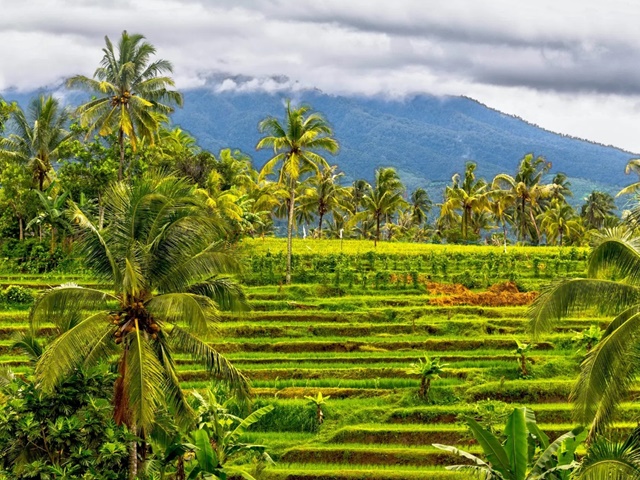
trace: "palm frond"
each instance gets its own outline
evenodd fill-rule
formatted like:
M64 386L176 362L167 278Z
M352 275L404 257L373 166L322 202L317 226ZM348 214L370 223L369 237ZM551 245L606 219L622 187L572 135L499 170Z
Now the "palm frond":
M140 331L136 321L136 330L129 335L131 339L125 353L126 369L124 380L124 387L126 392L128 408L132 418L137 426L145 431L151 431L156 411L162 403L164 398L164 393L162 389L164 382L163 368L150 345L144 337L144 333Z
M173 323L187 327L192 331L199 334L206 334L209 329L209 324L216 319L216 315L217 311L215 303L208 297L191 293L170 293L156 296L149 300L145 306L152 316L164 320L162 321Z
M569 279L555 283L544 289L533 303L529 310L530 328L534 338L551 328L556 321L571 314L586 312L589 308L598 308L600 312L610 314L615 313L640 301L640 288L618 282L598 279Z
M188 291L192 293L205 296L213 300L221 310L240 312L251 310L244 290L240 284L229 278L223 277L217 277L189 286Z
M602 431L605 425L610 422L618 404L626 396L638 373L637 362L638 358L637 345L640 338L640 314L634 308L624 314L625 321L619 320L615 322L617 328L613 329L603 336L596 346L587 355L581 367L581 374L572 396L576 406L577 419L587 422L594 420L592 428L592 434Z
M58 337L45 349L36 366L35 374L43 389L50 392L71 370L83 364L87 356L103 338L106 331L112 332L113 327L109 322L108 312L99 312L88 317Z
M81 287L76 285L64 285L48 290L36 299L30 314L30 327L33 332L37 332L42 322L46 321L54 323L62 333L66 331L77 321L84 311L107 310L109 301L117 301L118 299L112 295L95 289Z
M173 326L168 336L167 342L178 351L189 354L196 360L202 363L207 369L213 378L227 383L240 399L250 397L250 384L248 379L241 373L222 355L201 340L187 332L187 331L177 326Z

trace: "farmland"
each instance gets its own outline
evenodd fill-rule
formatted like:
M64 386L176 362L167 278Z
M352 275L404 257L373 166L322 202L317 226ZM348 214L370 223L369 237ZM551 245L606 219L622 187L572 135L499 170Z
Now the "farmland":
M526 374L515 352L518 343L531 343L526 310L540 288L556 278L584 276L588 251L580 248L509 247L506 253L499 247L380 243L375 251L371 242L297 240L294 246L293 284L283 285L285 240L279 239L243 241L245 267L239 278L245 284L252 311L240 314L223 314L216 332L205 339L252 380L254 408L270 404L276 408L244 435L246 440L267 445L277 465L267 468L263 477L274 480L385 479L464 479L469 475L447 471L442 467L460 460L431 446L432 442L460 446L471 452L479 452L461 418L467 414L497 428L502 425L511 404L533 408L540 426L552 439L574 427L569 398L584 350L576 336L593 325L604 326L608 319L592 312L560 322L553 331L537 339L524 360ZM32 370L29 358L10 348L16 334L28 328L28 306L6 300L0 316L0 363L21 375ZM65 282L101 286L84 275L35 276L7 274L0 276L1 290L13 284L34 292ZM440 379L435 379L427 400L418 396L419 378L407 370L423 356L437 357L446 365ZM175 356L183 389L204 390L210 383L205 372L186 355ZM624 431L635 426L639 407L625 402L614 426ZM322 410L325 421L319 425L316 406L306 397L326 397ZM53 325L43 323L40 336L50 335Z

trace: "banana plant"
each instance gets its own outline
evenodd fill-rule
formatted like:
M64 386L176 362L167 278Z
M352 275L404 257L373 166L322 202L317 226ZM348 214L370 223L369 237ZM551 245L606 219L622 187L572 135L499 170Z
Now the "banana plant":
M420 397L426 400L428 399L431 382L440 378L440 375L448 364L440 363L440 358L431 358L425 355L424 362L420 359L415 363L411 364L407 372L408 374L419 375L421 380L419 392Z
M229 413L225 404L220 404L216 398L213 392L209 391L206 398L196 392L194 394L198 419L197 424L199 428L191 433L191 439L196 448L195 453L194 464L187 478L192 479L202 478L207 479L226 480L229 475L240 476L248 480L255 480L253 476L240 467L229 465L232 460L242 454L249 454L259 458L261 462L274 463L266 451L266 446L240 442L241 436L254 424L274 409L272 405L265 406L255 411L243 419Z
M484 452L485 460L452 446L433 444L436 448L447 451L471 461L473 464L448 466L447 470L460 471L469 471L482 476L488 480L568 480L571 474L579 465L575 460L575 450L586 437L586 432L583 427L578 427L560 437L551 443L545 433L541 431L536 423L533 411L526 408L516 408L508 418L504 433L506 440L501 443L498 437L480 425L472 418L465 419L473 435ZM537 450L542 451L538 456L534 455Z
M303 397L316 407L316 419L319 426L324 422L324 413L321 406L325 405L330 396L324 396L319 391L315 397L311 396Z

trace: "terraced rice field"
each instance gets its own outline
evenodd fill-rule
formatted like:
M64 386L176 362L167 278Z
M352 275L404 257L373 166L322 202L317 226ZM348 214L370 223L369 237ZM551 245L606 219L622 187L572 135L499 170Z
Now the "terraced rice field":
M464 479L469 475L446 471L442 466L460 462L430 445L435 442L460 446L473 452L479 451L461 421L461 415L485 416L494 413L498 425L503 403L532 407L543 430L554 438L572 428L571 407L567 400L578 371L582 354L572 339L593 324L604 326L608 319L592 315L570 319L536 342L530 357L530 376L523 378L514 354L516 340L528 342L526 305L508 306L467 305L444 301L452 296L422 282L417 288L405 282L377 288L358 285L333 289L314 283L289 286L262 284L247 288L253 310L243 315L224 314L217 332L207 339L252 380L256 405L273 404L277 408L247 435L247 440L268 445L277 464L264 474L270 480L407 479ZM0 362L18 372L29 371L27 359L10 351L11 337L26 326L28 311L16 309L0 312ZM410 365L426 354L438 357L448 365L442 378L433 383L429 402L418 399L419 378L406 372ZM203 389L209 385L204 372L184 356L178 358L184 389ZM72 281L84 284L82 277L40 279L27 277L0 276L0 285L20 284L35 288ZM623 430L635 426L640 410L639 405L628 403L621 410L618 427ZM324 408L325 421L319 428L315 420L315 409L304 397L319 394L330 396ZM522 278L534 286L549 282L525 269ZM584 259L573 262L570 274L579 276L584 269ZM458 267L480 275L471 264ZM44 324L42 334L50 333L51 326ZM264 280L260 271L253 274Z

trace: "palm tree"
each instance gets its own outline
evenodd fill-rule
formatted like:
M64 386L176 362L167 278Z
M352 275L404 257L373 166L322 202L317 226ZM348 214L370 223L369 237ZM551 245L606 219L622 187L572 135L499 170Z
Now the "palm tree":
M166 60L150 60L156 52L155 47L144 40L145 36L123 32L115 49L109 38L105 37L106 46L103 58L92 79L80 74L67 80L68 88L82 88L94 94L95 98L80 106L77 111L80 116L82 124L89 127L89 133L97 129L102 136L117 132L120 155L120 163L117 178L122 181L125 157L125 135L135 150L138 139L145 138L152 144L161 123L172 110L171 104L182 105L182 95L171 88L175 82L166 74L172 72L173 66Z
M608 193L594 190L587 198L581 209L581 216L585 222L587 228L599 230L603 228L606 218L614 216L614 211L616 207L614 198Z
M500 189L509 191L517 198L514 219L517 226L517 235L519 240L525 240L529 235L535 241L539 240L541 234L535 217L540 213L539 205L540 201L551 193L552 188L541 183L543 176L551 169L551 164L542 157L535 157L531 152L522 159L515 177L505 174L497 174L492 183L492 190Z
M476 180L475 172L476 164L472 162L468 162L465 169L464 180L460 184L460 174L455 174L452 178L452 186L446 188L445 193L445 201L441 206L441 216L450 216L452 211L461 210L461 220L462 236L466 241L468 238L469 228L472 224L475 217L485 212L489 208L488 195L488 186L483 179Z
M257 144L256 149L273 148L274 156L266 162L260 174L261 179L270 174L280 165L278 183L287 187L289 192L287 232L287 260L286 283L291 284L291 269L292 243L296 190L296 186L303 170L308 169L316 172L321 168L327 167L327 160L317 152L325 151L333 154L337 153L339 147L337 142L332 136L332 129L322 115L318 113L311 113L310 106L301 106L293 109L289 100L285 108L285 119L284 126L276 117L267 117L259 123L259 132L267 134Z
M511 212L516 200L514 194L507 190L490 190L489 197L490 201L489 206L490 211L493 218L502 228L504 253L507 253L507 224L513 223Z
M565 202L554 199L551 204L543 213L539 215L540 223L540 228L545 232L548 242L552 244L563 245L563 237L570 234L573 231L579 228L579 224L575 212L572 207Z
M578 419L585 423L592 422L590 438L594 439L613 419L617 406L626 397L638 374L638 362L631 361L635 356L640 338L640 239L627 229L619 227L606 232L590 255L588 269L588 277L564 280L546 288L534 303L530 311L531 327L534 338L553 327L555 323L563 318L581 313L595 307L606 314L615 315L599 342L587 355L582 363L580 377L573 391L572 396ZM637 218L638 210L632 215ZM610 278L624 279L619 281Z
M36 191L40 201L41 212L26 225L27 230L34 225L38 225L42 233L42 225L49 225L51 232L50 252L53 254L56 244L56 239L58 232L62 232L64 241L64 233L70 226L65 215L65 210L68 194L67 192L60 193L54 192L55 182L49 186L45 192Z
M405 189L395 169L388 167L376 169L375 174L374 186L368 185L367 191L362 200L362 204L364 211L360 214L353 217L352 221L357 221L361 219L365 216L373 220L375 224L375 228L374 247L380 240L381 223L383 219L388 222L390 218L406 204L402 196Z
M206 335L220 308L244 308L246 299L238 285L218 274L234 272L238 267L236 256L220 241L221 231L207 214L201 198L186 180L173 177L155 177L147 175L131 186L119 181L110 188L105 197L106 228L100 230L75 206L71 218L83 233L81 249L86 265L91 267L100 281L111 283L113 293L70 285L50 289L36 301L30 317L32 331L36 332L43 321L59 324L78 318L77 323L54 340L46 349L36 367L36 376L46 391L51 391L74 367L95 365L118 354L113 417L143 439L153 425L155 413L161 408L169 407L180 425L188 425L193 417L179 384L173 353L179 352L189 353L206 367L213 377L227 382L240 395L248 395L249 382L222 356L196 335ZM135 442L130 451L130 478L134 478L137 470Z
M345 175L342 173L336 173L338 166L330 166L318 171L315 175L309 178L308 183L308 187L300 198L300 209L312 212L318 216L318 234L321 238L322 232L323 220L327 214L331 214L346 206L347 202L351 201L349 189L340 185L339 180Z
M60 148L72 135L66 130L70 117L69 111L61 107L58 101L51 96L39 96L31 101L27 112L17 107L13 113L13 121L14 131L8 137L0 139L0 157L13 162L31 170L34 179L40 191L44 191L45 181L50 180L53 170L53 164L58 158Z
M418 188L412 192L410 196L410 203L412 223L417 226L421 226L426 221L433 204L426 190L422 188Z

